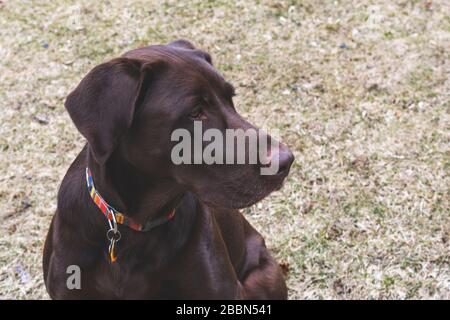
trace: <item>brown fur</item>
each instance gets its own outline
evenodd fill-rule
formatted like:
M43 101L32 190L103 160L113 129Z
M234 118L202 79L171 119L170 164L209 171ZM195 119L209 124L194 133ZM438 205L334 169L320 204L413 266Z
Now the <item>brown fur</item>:
M164 46L152 46L131 51L120 57L95 67L67 98L66 107L74 123L87 140L86 145L69 168L59 189L57 210L51 224L45 245L43 262L45 283L51 297L57 299L135 298L140 299L240 299L285 299L288 293L280 268L267 251L262 237L247 221L237 209L251 205L281 186L293 160L292 153L282 144L280 149L283 155L279 174L272 176L260 176L259 165L173 165L170 159L170 151L175 143L170 141L170 133L177 128L192 130L191 111L200 104L204 113L203 128L254 128L235 111L232 99L233 89L212 66L211 57L183 39ZM137 232L119 225L122 236L117 248L118 261L111 265L107 254L108 242L106 238L107 222L88 194L84 174L86 166L90 167L96 187L104 198L117 209L141 223L178 205L175 217L167 223L147 232ZM69 290L66 286L67 275L66 270L69 265L78 265L81 269L81 290Z

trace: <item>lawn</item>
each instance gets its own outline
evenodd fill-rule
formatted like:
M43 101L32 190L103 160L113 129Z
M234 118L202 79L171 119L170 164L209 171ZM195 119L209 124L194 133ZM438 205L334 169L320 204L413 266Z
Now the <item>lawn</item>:
M221 1L58 1L0 1L0 299L46 299L41 263L43 242L56 205L56 193L63 175L84 143L64 108L64 99L92 67L133 48L184 38L212 54L214 64L237 89L236 108L250 121L279 136L294 152L296 160L284 188L243 212L265 237L270 249L287 270L290 299L450 299L450 1L440 1Z

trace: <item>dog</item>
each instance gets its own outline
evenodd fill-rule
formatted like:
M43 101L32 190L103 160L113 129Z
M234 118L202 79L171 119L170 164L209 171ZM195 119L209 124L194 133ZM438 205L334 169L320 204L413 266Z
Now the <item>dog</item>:
M213 66L211 56L185 40L178 40L165 45L154 45L129 51L120 57L94 67L67 97L65 106L76 127L88 142L71 165L63 179L58 193L57 208L50 225L43 252L43 273L47 291L52 299L287 299L287 289L281 268L268 252L263 238L240 213L239 209L250 206L281 187L294 159L292 152L282 143L273 148L275 140L267 135L271 142L267 156L269 160L278 159L278 171L272 175L261 175L259 171L265 164L174 164L170 154L175 144L170 133L181 127L192 133L194 122L199 121L205 129L257 129L238 114L233 104L234 89ZM79 271L79 279L70 285L71 269Z

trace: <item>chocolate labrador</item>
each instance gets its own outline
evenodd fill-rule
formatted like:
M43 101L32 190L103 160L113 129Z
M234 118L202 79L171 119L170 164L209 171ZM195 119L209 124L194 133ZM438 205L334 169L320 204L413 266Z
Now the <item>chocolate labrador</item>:
M65 105L76 127L88 142L68 170L59 189L57 207L48 232L43 255L44 278L48 294L55 299L286 299L287 290L281 270L266 248L263 238L237 209L250 206L281 187L293 161L293 154L281 143L267 151L269 160L278 159L278 171L272 175L261 175L260 170L264 165L261 161L256 164L175 164L171 157L175 143L171 135L174 130L182 128L192 133L196 121L201 122L204 130L213 128L223 132L227 129L257 129L237 114L232 100L234 89L213 66L209 54L196 48L189 41L179 40L166 45L150 46L130 51L118 58L94 67L67 98Z

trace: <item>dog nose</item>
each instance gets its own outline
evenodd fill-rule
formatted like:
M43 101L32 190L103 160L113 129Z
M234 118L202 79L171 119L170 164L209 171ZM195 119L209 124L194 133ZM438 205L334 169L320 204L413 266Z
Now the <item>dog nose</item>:
M294 157L292 153L287 147L283 146L284 147L280 147L279 156L279 165L278 174L287 174L294 160Z
M278 147L269 149L269 159L270 157L269 165L274 167L276 171L272 174L283 174L287 175L292 164L294 160L294 156L287 146L281 143L280 143Z

